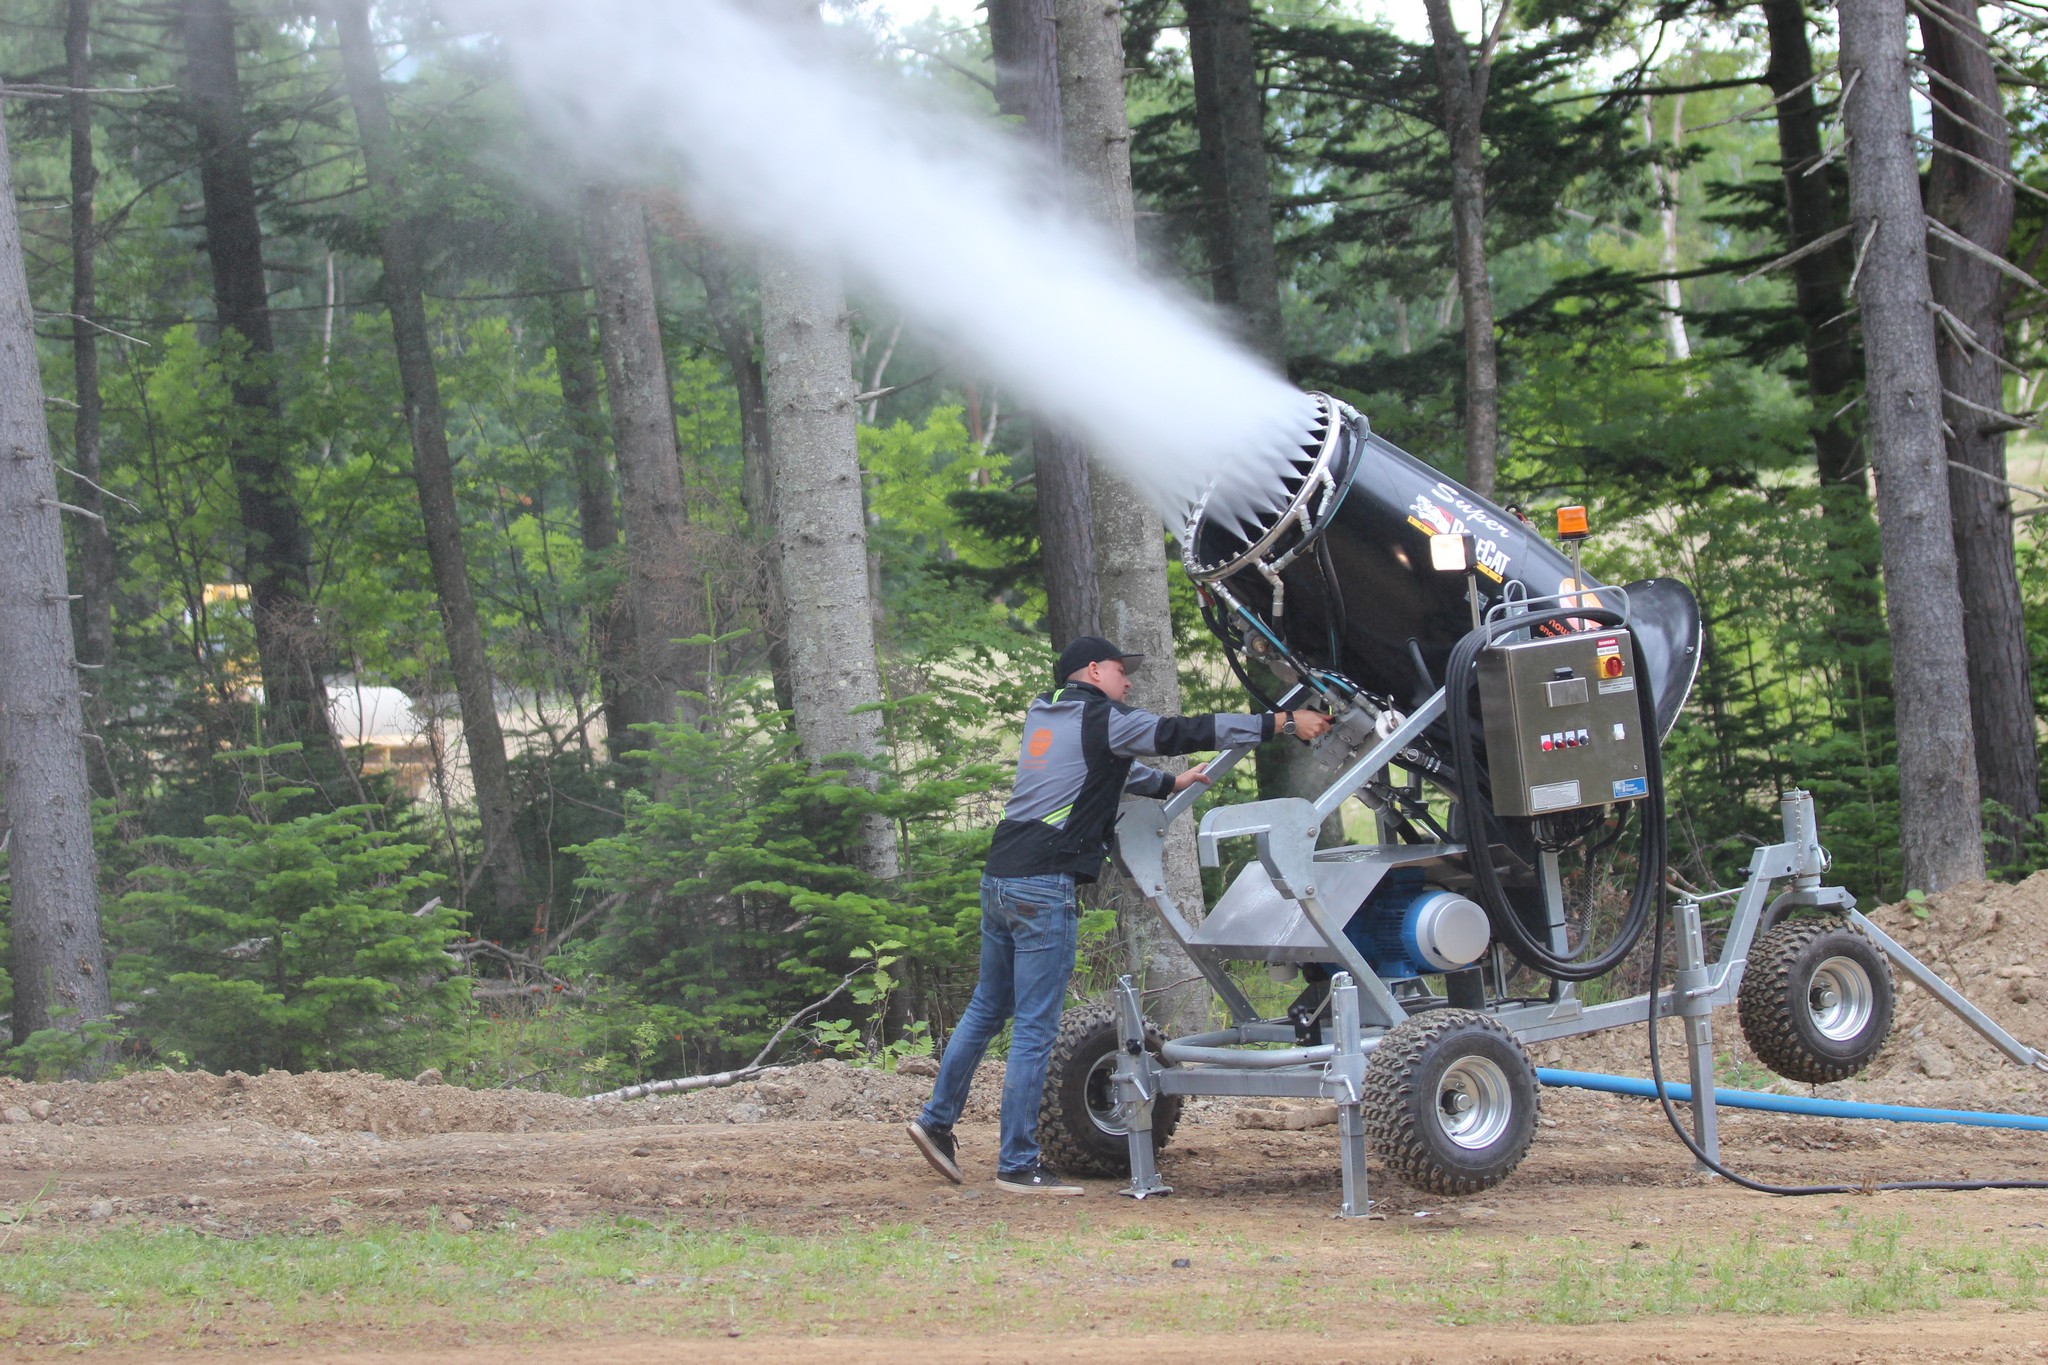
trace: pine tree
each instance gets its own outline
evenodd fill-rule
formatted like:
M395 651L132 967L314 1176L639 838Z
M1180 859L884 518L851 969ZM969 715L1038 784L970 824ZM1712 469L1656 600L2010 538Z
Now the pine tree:
M794 718L804 755L814 770L839 755L874 762L885 750L880 704L884 699L870 586L863 486L857 442L849 323L843 289L830 267L766 255L761 272L764 379L779 577L787 607L788 649ZM885 817L871 814L862 823L860 862L872 876L891 878L900 870L894 830ZM849 779L873 789L876 774L853 769Z
M316 775L343 764L334 739L322 670L325 645L310 602L311 558L309 539L294 489L278 388L256 183L237 67L235 19L229 0L182 0L181 21L185 58L184 87L198 152L205 230L223 358L237 414L227 442L244 533L244 566L272 741L300 742Z
M385 302L390 316L425 538L451 670L455 679L470 773L481 820L484 846L480 863L493 871L494 884L483 892L484 903L509 908L528 897L526 870L515 826L515 806L492 669L485 648L463 543L436 364L423 300L424 270L417 229L404 202L402 153L393 132L369 18L369 0L339 0L335 12L341 55L371 193L384 272Z
M704 670L700 647L682 643L702 632L701 584L690 547L689 520L665 357L660 336L647 229L640 201L619 189L600 189L591 193L585 217L587 243L598 304L599 328L625 524L626 596L638 658L625 692L632 724L696 719L701 713Z
M1910 107L1903 0L1846 0L1839 8L1844 79L1858 82L1846 104L1852 223L1865 260L1856 293L1864 340L1869 447L1877 476L1886 606L1893 647L1905 878L1911 887L1931 892L1984 874L1977 771L1970 731L1969 686L1941 422L1941 388Z
M2017 863L2040 808L2040 772L2027 629L2016 567L2005 439L2017 424L2004 413L2005 306L2010 285L1996 261L2007 254L2015 212L2011 144L1996 67L1973 0L1921 0L1919 15L1935 146L1923 192L1927 214L1942 227L1928 239L1932 301L1942 312L1936 340L1944 398L1949 487L1971 699L1972 729L1982 797L2000 807L1992 822L1994 862ZM1974 245L1974 252L1944 240L1942 232Z
M1100 592L1097 580L1088 453L1082 441L1051 422L1032 419L1033 494L1039 530L1040 567L1047 595L1047 624L1052 646L1057 650L1076 637L1100 632ZM998 108L1021 117L1024 134L1054 165L1062 160L1063 133L1058 70L1058 31L1054 0L989 0L989 23ZM1062 194L1064 185L1057 179L1043 188L1048 197Z
M18 1045L43 1029L76 1031L112 1012L102 939L81 708L70 619L55 463L49 446L28 286L4 119L0 119L0 453L0 617L0 787L0 797L11 833L8 849L14 1040Z

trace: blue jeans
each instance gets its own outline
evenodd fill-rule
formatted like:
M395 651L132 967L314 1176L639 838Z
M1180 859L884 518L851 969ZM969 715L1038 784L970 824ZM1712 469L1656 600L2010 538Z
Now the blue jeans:
M976 1067L1006 1020L1015 1019L1001 1102L1000 1172L1030 1168L1039 1158L1036 1131L1049 1056L1054 1042L1077 949L1078 908L1073 877L1064 873L1029 877L981 879L981 974L971 999L947 1043L932 1096L918 1118L925 1128L951 1128L964 1107Z

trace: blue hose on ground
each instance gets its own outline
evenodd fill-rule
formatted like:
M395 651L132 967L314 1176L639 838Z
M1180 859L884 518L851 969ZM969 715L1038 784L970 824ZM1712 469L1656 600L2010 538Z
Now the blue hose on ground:
M1940 1123L2048 1132L2048 1116L1942 1109L1782 1095L1717 1087L1714 1092L1716 1103L1726 1107L1835 1118ZM1537 1068L1537 1078L1545 1086L1578 1088L1652 1099L1657 1097L1656 1085L1651 1080L1549 1068ZM1664 1089L1673 1102L1686 1103L1692 1100L1692 1088L1687 1083L1667 1082Z

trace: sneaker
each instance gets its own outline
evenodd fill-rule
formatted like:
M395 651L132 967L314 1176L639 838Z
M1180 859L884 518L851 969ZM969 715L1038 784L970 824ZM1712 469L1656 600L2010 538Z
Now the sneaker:
M996 1178L998 1186L1008 1192L1028 1194L1068 1195L1078 1196L1085 1193L1084 1186L1064 1178L1041 1162L1019 1170L999 1172Z
M912 1120L906 1127L911 1139L934 1169L951 1182L957 1184L963 1183L963 1177L956 1159L956 1142L950 1129L928 1128L918 1120Z

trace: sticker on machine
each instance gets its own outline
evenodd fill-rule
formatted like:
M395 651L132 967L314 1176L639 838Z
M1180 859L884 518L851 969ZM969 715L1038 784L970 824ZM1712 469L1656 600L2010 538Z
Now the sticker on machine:
M1647 780L1644 776L1626 779L1614 780L1612 784L1612 799L1617 801L1644 797L1647 793Z
M1598 692L1603 695L1614 693L1633 691L1635 687L1635 679L1631 674L1623 676L1603 679L1597 685Z
M1529 787L1529 807L1532 814L1553 810L1573 808L1581 805L1581 784L1577 779Z

